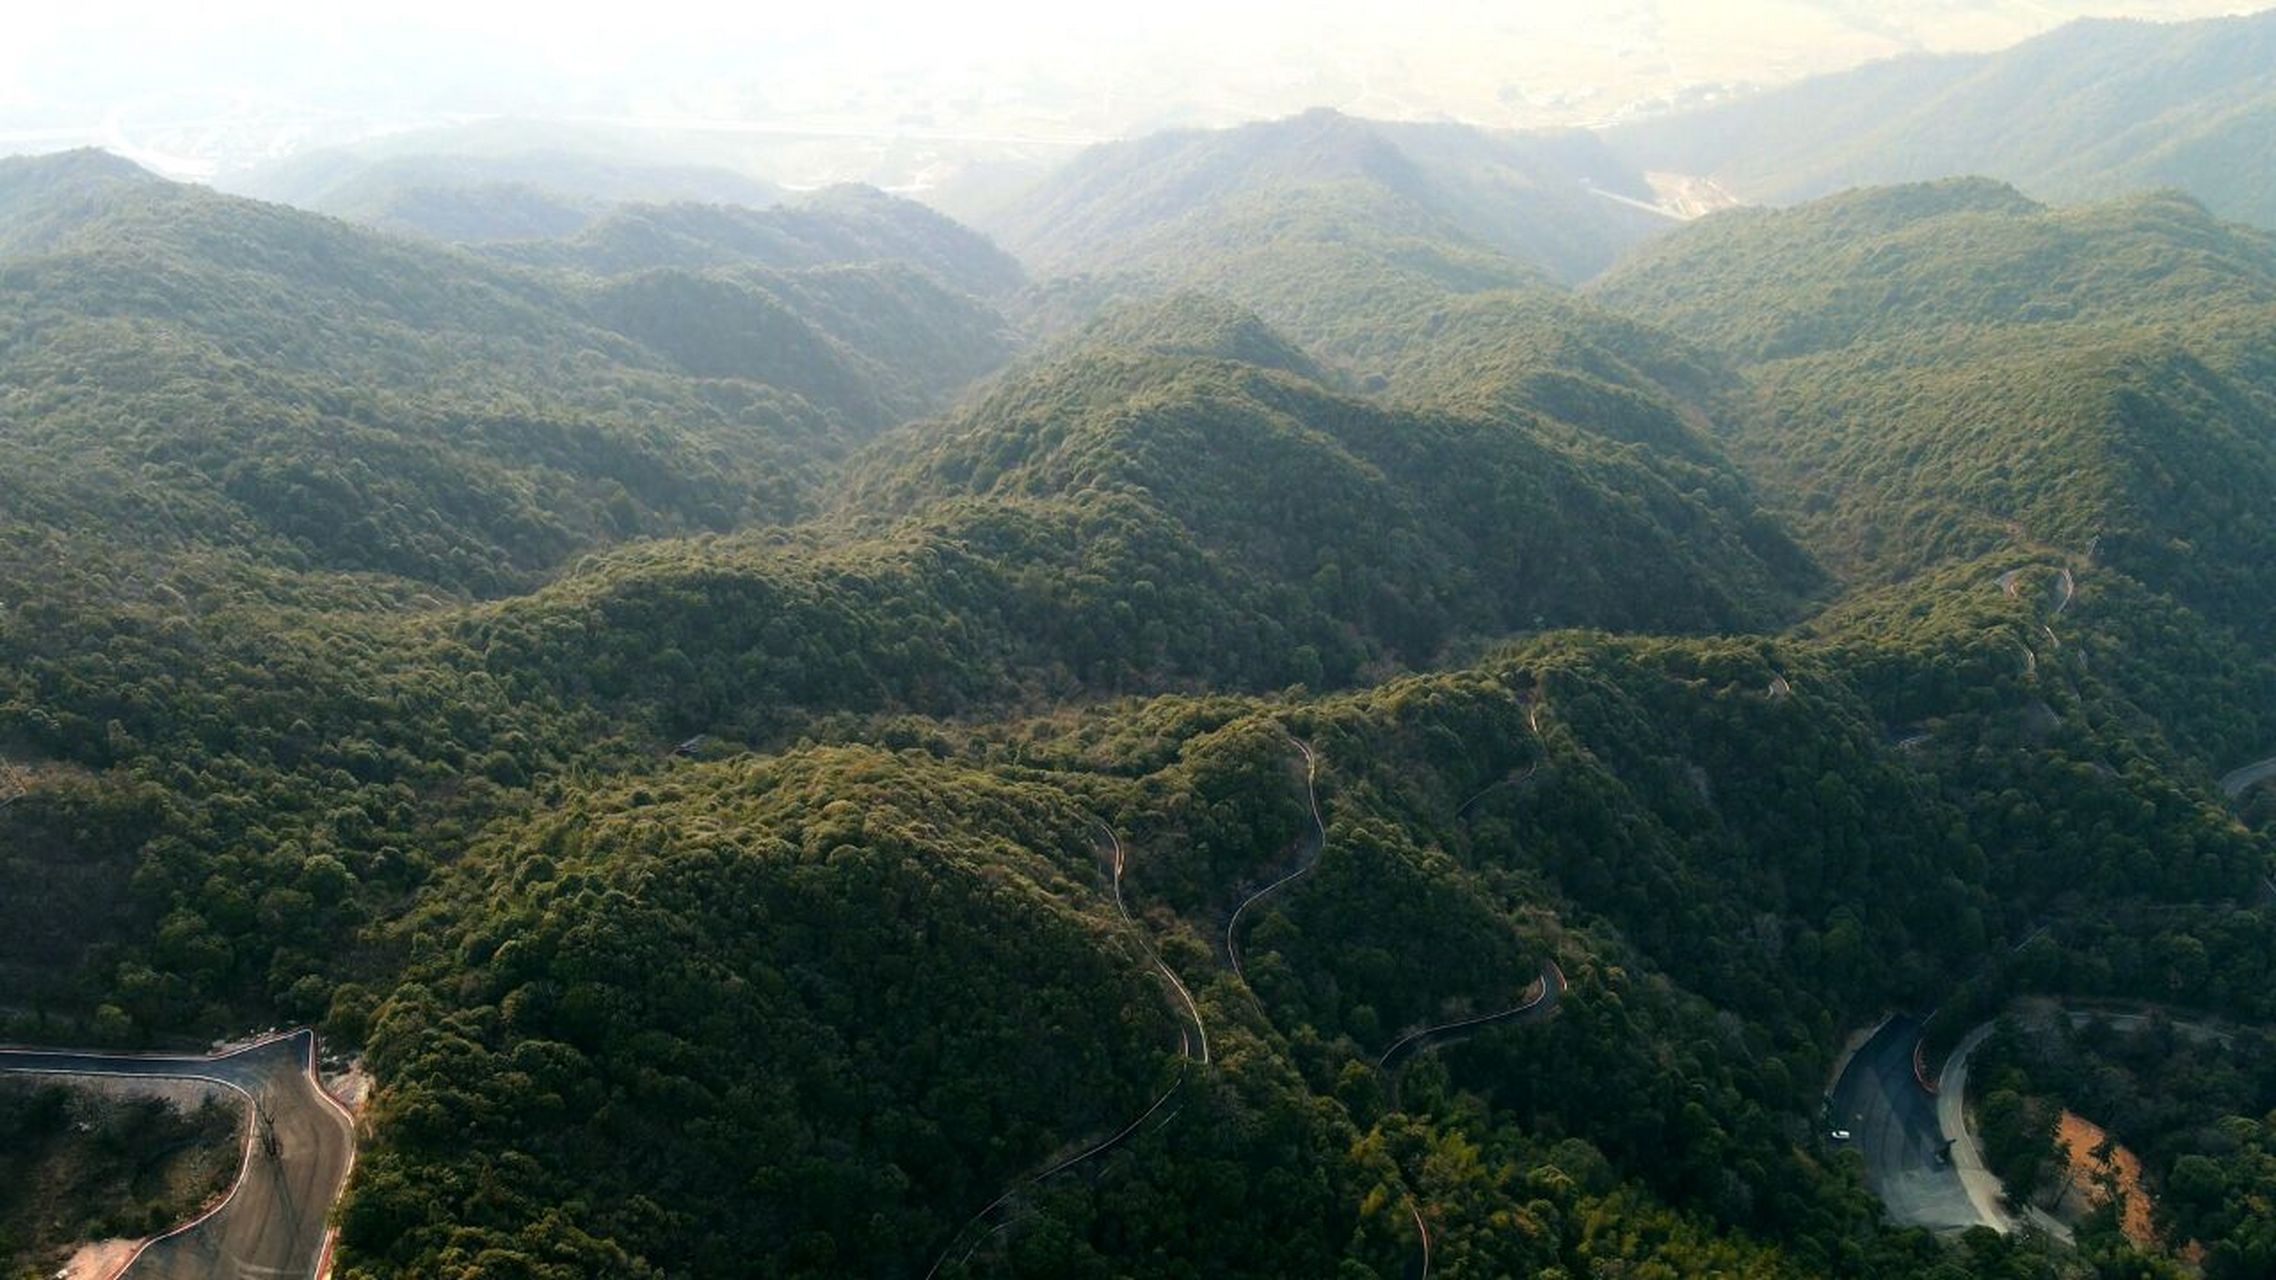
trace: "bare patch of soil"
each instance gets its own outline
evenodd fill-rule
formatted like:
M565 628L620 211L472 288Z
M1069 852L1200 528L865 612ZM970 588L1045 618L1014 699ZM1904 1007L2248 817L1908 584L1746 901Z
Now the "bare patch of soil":
M2157 1241L2150 1199L2142 1184L2142 1162L2127 1148L2114 1142L2101 1127L2067 1110L2060 1115L2058 1139L2069 1154L2069 1173L2064 1194L2057 1207L2066 1217L2079 1216L2109 1200L2113 1190L2125 1197L2120 1227L2131 1242L2143 1249L2155 1248ZM2110 1146L2106 1158L2095 1155L2106 1143Z

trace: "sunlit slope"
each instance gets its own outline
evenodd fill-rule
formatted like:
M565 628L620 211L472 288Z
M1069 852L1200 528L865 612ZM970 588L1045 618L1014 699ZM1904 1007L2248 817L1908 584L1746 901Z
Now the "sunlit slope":
M1900 574L2011 542L2087 552L2215 619L2265 637L2276 588L2267 571L2276 537L2264 514L2276 492L2276 367L2267 338L2276 331L2276 248L2264 234L2220 223L2187 199L2164 197L2046 211L1991 183L1965 182L1849 194L1787 212L1725 214L1655 246L1600 281L1592 297L1725 350L1748 369L1750 411L1725 416L1725 439L1795 511L1814 548L1842 569L1870 576Z
M2084 201L2167 186L2185 190L2225 217L2276 228L2276 12L2175 24L2106 21L2078 22L1999 53L1906 57L1820 77L1723 106L1620 126L1603 135L1611 151L1639 168L1710 177L1747 201L1783 203L1820 196L1846 187L1982 174L2010 181L2042 199Z
M713 279L655 276L604 284L496 266L454 251L371 233L328 218L159 181L90 152L0 165L0 343L5 343L7 485L14 519L81 532L101 520L119 537L228 547L292 568L375 570L484 594L525 582L576 549L623 538L795 519L821 468L858 435L935 406L1006 352L995 314L900 263Z

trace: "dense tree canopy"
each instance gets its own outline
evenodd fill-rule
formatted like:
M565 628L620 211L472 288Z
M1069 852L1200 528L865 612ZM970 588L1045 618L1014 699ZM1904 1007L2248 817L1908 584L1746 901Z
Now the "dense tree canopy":
M340 1236L343 1276L1314 1276L1445 1275L2144 1276L2166 1265L2118 1241L1936 1240L1883 1223L1855 1158L1821 1140L1820 1091L1845 1035L1890 1008L1945 1005L1933 1042L2024 995L2175 1000L2268 1021L2270 810L2214 780L2276 743L2269 633L2270 247L2172 198L2051 212L1984 182L1854 195L1790 213L1710 219L1573 296L1515 255L1595 197L1543 195L1515 227L1486 217L1534 174L1594 172L1590 145L1318 119L1102 154L1030 212L1078 278L1018 292L1021 270L975 234L881 194L839 190L777 209L635 204L477 254L164 183L96 155L0 164L0 979L10 1035L120 1042L300 1019L363 1051L377 1083ZM2202 1114L2177 1110L2187 1082L2111 1078L2001 1058L2000 1155L2028 1157L2046 1099L2083 1093L2127 1128L2186 1122L2187 1140L2151 1149L2173 1221L2233 1276L2265 1257L2266 1097L2250 1067L2203 1065Z

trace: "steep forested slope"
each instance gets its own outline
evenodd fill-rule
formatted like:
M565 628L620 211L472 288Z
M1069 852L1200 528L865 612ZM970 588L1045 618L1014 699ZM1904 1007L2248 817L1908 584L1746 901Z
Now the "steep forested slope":
M0 175L0 342L5 348L9 513L15 520L76 533L105 521L113 537L230 547L283 566L385 571L477 593L525 583L575 549L623 537L794 518L819 463L842 450L847 436L923 410L1003 357L1005 343L994 315L899 266L685 286L663 321L639 291L671 292L669 278L594 285L497 268L273 206L213 196L78 156L8 163ZM699 328L707 345L694 349L665 324Z
M679 765L491 836L406 929L414 981L375 1006L354 998L390 1087L346 1222L351 1266L439 1265L487 1248L496 1265L711 1274L752 1246L723 1224L758 1221L770 1265L786 1274L918 1270L1175 1275L1389 1274L1415 1266L1427 1230L1436 1267L1457 1275L1632 1264L1756 1274L2085 1274L2019 1245L1976 1241L1950 1259L1925 1237L1879 1232L1849 1165L1802 1136L1844 1020L1962 973L2053 907L2248 894L2265 846L2158 774L2161 747L2133 730L2080 647L2037 640L2046 605L2003 593L1981 564L1880 614L1865 610L1811 641L1623 641L1588 635L1545 636L1481 666L1322 700L1171 699L992 727L896 720L877 727L900 750L804 747L772 759ZM1479 1033L1386 1075L1380 1053L1408 1030L1520 1002L1545 955L1569 982L1551 1018ZM1317 863L1237 923L1245 981L1226 958L1233 905L1309 857L1308 784L1326 817ZM959 1054L976 1092L950 1101L914 1057ZM929 1004L904 999L936 963L970 978ZM1027 949L1068 948L1046 964L998 952L1011 911ZM964 1108L986 1108L994 1154L971 1151ZM1130 1136L1059 1176L1031 1179L1130 1127ZM797 1057L754 1051L802 1018ZM1891 743L1899 718L1933 727L1925 748ZM473 1200L455 1190L471 1162L499 1193ZM688 1158L734 1176L646 1175ZM877 1061L826 1060L838 1043L873 1043ZM1046 1021L1017 1030L1022 1000L1051 1001ZM653 1188L646 1202L583 1193L612 1185ZM1141 985L1156 954L1180 983ZM815 930L851 905L832 947ZM2029 673L2011 657L2019 641L2042 654Z
M111 538L225 546L289 567L370 568L479 592L526 579L576 547L614 536L792 515L814 452L828 448L829 422L807 404L756 385L706 387L673 375L664 359L585 321L547 284L363 233L325 219L149 180L72 189L43 208L72 207L69 224L40 212L10 225L49 225L41 244L0 259L0 342L5 344L9 511L14 519L74 534L107 524ZM0 183L39 182L44 162L16 162Z
M2219 337L2232 319L2276 302L2276 237L2219 222L2187 198L2165 195L2052 211L1989 179L1959 180L1846 193L1790 211L1745 210L1721 214L1647 246L1590 288L1591 294L1752 361L1794 357L1927 331L2000 327L2045 329L2091 321L2144 328L2195 316L2197 332Z
M1711 491L1669 483L1646 459L1608 448L1556 421L1554 404L1513 398L1464 417L1431 408L1388 409L1322 391L1299 372L1115 345L1112 319L1105 334L1031 376L1007 382L944 427L901 432L855 468L843 506L874 516L911 511L951 496L1041 500L1098 490L1140 492L1208 544L1285 581L1307 577L1354 602L1381 595L1384 619L1427 630L1438 614L1502 619L1468 629L1500 631L1531 616L1601 619L1616 599L1657 599L1658 627L1723 626L1810 584L1809 572L1772 527L1758 523L1740 484ZM1653 574L1654 585L1637 593L1602 578ZM1284 345L1259 342L1265 360L1287 363ZM1154 341L1196 350L1164 333ZM1338 517L1366 511L1364 524Z
M723 268L700 273L670 267L608 277L582 290L587 313L598 323L669 358L678 370L700 378L745 380L790 389L841 412L849 423L866 429L890 425L942 408L953 394L1004 363L1013 345L1002 318L985 303L946 288L918 267L891 261L779 272L757 267Z
M401 987L375 1015L372 1064L398 1082L382 1113L393 1140L371 1160L343 1228L370 1260L425 1266L494 1249L596 1274L828 1273L919 1268L960 1211L1079 1131L1118 1126L1174 1073L1175 1020L1152 996L1136 950L1089 916L1095 823L1048 789L852 750L740 770L731 786L594 797L476 854L454 895L406 927L445 945L412 964L427 985ZM495 1207L467 1224L434 1213L477 1189ZM1075 1053L1037 1052L1035 1027L1069 1033ZM847 982L856 955L877 980ZM524 840L554 851L541 863L528 860Z
M757 742L835 712L972 712L1018 699L1182 687L1339 683L1507 630L1555 622L1685 629L1764 624L1785 616L1818 579L1720 463L1608 443L1512 390L1463 412L1375 406L1325 389L1317 369L1249 316L1189 298L1047 359L944 427L921 428L862 467L827 520L785 532L858 429L983 369L1004 350L989 312L912 267L658 269L608 278L511 270L270 206L209 196L82 157L11 167L11 194L45 244L0 263L11 322L8 496L5 750L42 781L19 808L11 883L52 882L92 909L59 933L35 911L21 958L165 1021L283 992L305 975L303 946L424 875L420 830L516 806L545 771L701 731ZM257 883L322 885L323 911L240 938L244 903L203 883L222 868ZM715 541L658 541L579 564L578 553L649 535L768 526ZM115 957L89 939L132 939L173 916L176 941ZM977 446L1023 479L981 484L953 453ZM468 611L449 595L512 595L544 579L543 592ZM1455 542L1430 533L1442 510L1463 513ZM163 847L174 870L136 874Z
M1301 359L1256 325L1187 299L1199 323L1109 321L1096 338L1003 383L947 422L914 425L855 463L840 487L835 524L800 541L746 538L644 548L594 563L545 592L493 611L476 631L498 674L667 713L667 731L765 732L798 712L829 708L953 710L1011 694L1129 691L1196 685L1343 684L1388 664L1422 665L1459 642L1537 626L1583 624L1687 631L1760 625L1785 616L1820 579L1733 477L1676 460L1661 468L1526 408L1472 414L1390 409L1328 391L1291 369ZM1204 353L1222 339L1283 369ZM1162 347L1120 345L1142 332Z
M1713 108L1616 127L1603 135L1610 151L1641 169L1710 177L1744 200L1781 203L1817 197L1845 187L1981 174L2007 180L2042 198L2077 202L2159 187L2180 187L2225 216L2276 229L2276 81L2276 12L2169 25L2118 21L2078 22L2011 49L1991 54L1907 57L1819 78Z
M752 277L745 289L774 328L736 327L734 302L695 294L671 315L711 345L680 350L611 291L639 285L515 270L289 210L164 183L108 157L75 153L0 165L0 795L10 989L34 1004L78 983L154 1026L278 997L377 902L415 883L444 814L483 813L572 745L597 753L607 738L559 707L515 709L425 621L453 600L526 591L584 552L638 538L784 522L810 513L821 476L866 431L927 407L1002 355L995 315L899 263ZM253 903L272 890L296 905L255 919Z
M396 232L455 242L477 242L561 237L580 231L622 203L696 202L765 208L781 203L787 193L773 185L726 170L639 162L558 147L475 153L432 152L371 156L352 149L300 155L232 184L233 189Z
M984 297L1016 287L1021 278L1020 266L982 236L918 204L868 188L838 186L768 210L694 203L624 205L567 239L488 245L483 251L502 260L612 274L666 267L694 270L743 265L785 269L892 261L918 266L957 290Z
M1793 503L1819 551L1848 571L1888 577L2013 541L2059 545L2119 569L2211 618L2266 642L2276 589L2265 570L2276 545L2261 514L2276 486L2276 371L2267 354L2276 325L2276 246L2266 236L2220 223L2178 196L2048 212L1991 183L1962 182L1840 196L1790 212L1725 214L1657 245L1597 284L1595 298L1717 345L1749 365L1755 413L1725 415L1727 440Z
M1605 447L1644 444L1624 461L1654 467L1674 458L1719 474L1708 490L1735 483L1737 475L1703 434L1708 389L1730 380L1715 359L1655 328L1602 313L1555 282L1549 273L1586 274L1609 262L1613 250L1673 223L1595 194L1628 189L1589 144L1577 137L1505 137L1457 127L1388 125L1320 113L1216 134L1168 135L1086 152L1023 206L1029 252L1045 278L1021 300L1029 330L1060 337L1121 308L1124 324L1171 296L1197 293L1254 313L1352 386L1409 404L1552 416ZM1547 246L1535 237L1544 227L1597 244L1588 252ZM1691 476L1669 478L1688 492L1701 484Z
M1591 187L1648 202L1650 190L1586 135L1498 135L1464 127L1387 124L1317 110L1291 119L1211 132L1171 132L1090 149L984 224L1014 252L1044 271L1187 272L1196 258L1223 259L1222 272L1234 273L1249 253L1281 240L1329 241L1343 235L1398 246L1416 271L1440 277L1468 278L1482 270L1536 272L1574 280L1592 274L1666 219L1592 194ZM1468 261L1481 253L1513 260L1498 269Z

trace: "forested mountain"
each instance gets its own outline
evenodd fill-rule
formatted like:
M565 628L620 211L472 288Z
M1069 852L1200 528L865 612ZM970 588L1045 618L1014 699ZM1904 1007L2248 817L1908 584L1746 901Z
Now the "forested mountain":
M1905 57L1821 77L1707 109L1621 125L1602 135L1609 152L1637 168L1711 179L1745 202L1788 203L1850 187L1982 174L2012 182L2037 198L2073 202L2168 186L2186 190L2223 217L2276 227L2276 11L2175 24L2083 20L1999 53Z
M761 210L728 205L677 204L620 206L570 238L491 245L486 251L501 260L611 274L661 268L696 270L733 266L760 266L777 270L890 261L921 267L950 287L981 297L1015 289L1022 279L1020 266L980 235L916 203L867 188L833 187L776 208Z
M1670 325L1745 361L1756 412L1723 416L1728 442L1795 507L1818 552L1850 573L1887 577L2014 542L2078 549L2265 645L2276 608L2275 535L2262 516L2276 487L2276 366L2268 359L2276 323L2276 240L2220 222L2176 195L2049 211L1992 182L1966 181L1850 194L1785 212L1724 214L1650 247L1592 288L1597 300Z
M580 545L629 532L724 525L767 513L793 515L813 451L826 447L830 428L822 412L764 386L703 386L672 374L667 360L587 321L549 284L283 209L147 179L62 187L0 233L21 247L0 262L11 461L4 470L10 517L57 530L162 546L221 545L283 566L381 570L458 589L493 591L543 569ZM48 184L47 161L14 161L0 177L9 189Z
M492 672L571 699L663 714L654 732L766 736L820 710L960 712L1009 699L1187 688L1341 684L1513 630L1564 624L1700 631L1776 624L1822 579L1735 478L1677 458L1651 465L1530 407L1467 414L1386 408L1319 386L1284 341L1216 304L1192 298L1105 320L1093 336L997 385L946 421L912 424L853 461L837 487L831 519L790 541L772 534L640 548L591 563L549 589L495 609L470 632Z
M1652 192L1588 134L1500 134L1454 125L1392 124L1316 110L1290 119L1217 131L1177 131L1091 148L982 224L1016 254L1043 272L1172 272L1192 283L1197 259L1222 260L1219 272L1234 273L1245 256L1288 240L1327 241L1348 237L1401 247L1417 272L1465 280L1484 270L1514 280L1536 271L1564 279L1584 278L1606 266L1621 249L1668 222L1665 216L1605 199L1599 191L1649 203ZM1480 268L1467 261L1483 250L1523 265Z
M0 250L12 255L38 251L76 228L81 222L101 211L110 200L142 193L131 190L156 181L155 177L132 163L98 150L78 150L32 159L0 159Z
M619 204L689 202L766 208L781 203L788 193L775 185L726 169L659 163L613 154L574 134L500 122L490 128L411 137L398 149L382 143L307 152L232 179L229 190L395 231L458 243L573 235Z
M909 266L652 271L602 279L509 270L283 210L135 177L84 157L16 166L23 191L59 189L57 166L101 171L67 234L0 267L20 310L12 585L18 596L13 740L35 761L175 776L129 787L57 781L65 808L21 807L23 872L112 903L152 820L209 866L236 826L163 806L182 778L361 799L358 843L392 870L414 812L403 793L469 767L511 787L618 733L760 740L831 712L960 711L1073 692L1350 681L1363 671L1431 661L1450 645L1550 621L1686 629L1775 623L1818 579L1729 473L1613 447L1530 403L1391 410L1327 390L1310 363L1250 318L1189 298L1122 332L1108 325L952 420L1033 481L993 487L939 473L920 428L855 471L831 519L788 534L766 530L814 508L823 472L875 407L973 375L999 354L990 314ZM418 590L505 595L557 574L578 551L672 530L746 529L721 542L665 542L591 561L540 593L460 616ZM425 706L524 707L499 724L407 716L376 738L365 720L380 687ZM1053 405L1079 417L1108 470L1061 489L1065 454L1033 417ZM85 883L47 869L69 822L122 827ZM249 954L159 989L233 1000L265 983ZM1223 423L1227 472L1207 478L1145 432L1201 443ZM1396 514L1402 534L1314 515L1330 501ZM1464 543L1434 541L1433 510L1465 509ZM51 961L79 952L44 928L25 933ZM511 399L495 411L445 398L453 387ZM269 867L291 880L307 850L288 841ZM164 1018L188 994L150 994L139 1009ZM99 360L120 372L74 379L72 360ZM604 707L615 730L582 725L577 706ZM146 877L155 920L175 892ZM106 653L79 644L90 633L119 637Z
M1141 494L1211 548L1280 580L1311 578L1317 588L1383 615L1369 630L1410 637L1396 647L1416 656L1434 649L1435 618L1472 616L1471 632L1575 623L1669 629L1731 628L1743 619L1776 616L1814 583L1814 572L1775 526L1760 520L1737 476L1611 446L1559 419L1553 401L1511 398L1459 416L1433 408L1386 410L1349 396L1325 394L1290 348L1253 320L1227 319L1217 307L1190 297L1148 309L1134 331L1119 314L1049 367L999 385L948 424L900 432L853 466L842 507L873 517L909 514L965 495L1021 504L1099 491ZM1612 618L1643 599L1656 617ZM1367 511L1366 522L1339 523L1329 512ZM1613 582L1605 574L1648 574L1649 581Z
M1255 314L1358 389L1417 405L1544 414L1619 442L1653 444L1627 461L1657 467L1670 455L1738 479L1700 428L1709 387L1729 378L1714 357L1657 329L1598 312L1550 277L1595 272L1618 250L1674 222L1601 195L1650 192L1612 166L1584 135L1501 135L1455 126L1391 125L1317 111L1295 119L1216 133L1169 135L1093 149L1050 180L1021 207L1012 242L1035 264L1039 280L1016 305L1031 332L1063 336L1119 306L1136 315L1168 296L1186 294L1229 300Z
M668 274L592 283L493 267L459 254L361 232L338 222L158 181L96 156L0 164L0 311L11 391L7 509L17 521L163 546L225 546L281 566L376 570L479 593L524 584L577 548L624 537L795 518L818 465L860 432L921 412L1004 357L1000 319L903 264L714 280Z
M1004 363L1014 345L1004 318L985 302L949 289L920 267L890 260L780 271L754 266L696 271L667 267L607 277L577 292L592 320L669 358L678 370L703 379L741 379L797 391L814 403L839 410L849 422L870 430L941 408L952 394Z
M356 196L353 202L342 201L323 211L383 230L453 243L556 238L575 234L602 216L606 206L525 183L422 181L415 179Z
M368 1015L375 1063L394 1084L375 1116L377 1151L345 1214L349 1258L380 1273L484 1251L576 1272L710 1274L759 1254L782 1275L944 1268L946 1274L1389 1274L1414 1265L1427 1224L1436 1269L1475 1275L1644 1264L1756 1274L2084 1274L1987 1236L1950 1261L1925 1235L1878 1232L1844 1165L1812 1157L1787 1120L1810 1109L1844 1009L1871 1007L1970 959L2065 894L2165 900L2244 892L2266 849L2232 823L2169 792L2089 708L2108 704L2082 662L2049 655L2031 678L2003 656L2043 610L1970 575L1969 605L1905 635L1845 633L1809 643L1544 639L1476 668L1322 701L1167 700L990 729L896 721L887 738L903 748L821 747L671 771L496 834L405 929L416 977ZM1517 1004L1546 955L1569 981L1554 1019L1470 1040L1387 1078L1376 1059L1405 1029ZM1326 839L1317 865L1241 929L1245 982L1222 946L1234 904L1309 856L1302 753L1316 754ZM1926 756L1893 750L1882 727L1896 716L1933 718L1939 743ZM2029 746L2027 708L2052 696L2067 727ZM1124 1130L1128 1141L1058 1178L1027 1178ZM2136 879L2135 843L2191 851ZM1158 954L1192 994L1138 984ZM945 969L968 980L931 997L923 984ZM2124 772L2083 768L2116 750Z
M979 234L882 193L842 189L774 209L630 204L566 235L457 248L165 182L93 153L0 164L0 1031L125 1047L291 1019L364 1056L375 1086L338 1223L343 1278L422 1277L1700 1275L2169 1280L2179 1263L2113 1235L1940 1238L1887 1217L1825 1099L1846 1037L1893 1008L1978 1014L2020 994L2203 1000L2263 1019L2274 813L2216 779L2276 743L2275 584L2263 515L2276 493L2276 246L2170 194L2056 211L1985 179L1883 190L1703 219L1571 291L1651 216L1587 188L1643 199L1590 139L1524 140L1320 116L1101 150L1020 216L1038 283ZM2174 1201L2217 1259L2252 1259L2265 1134L2237 1132Z

